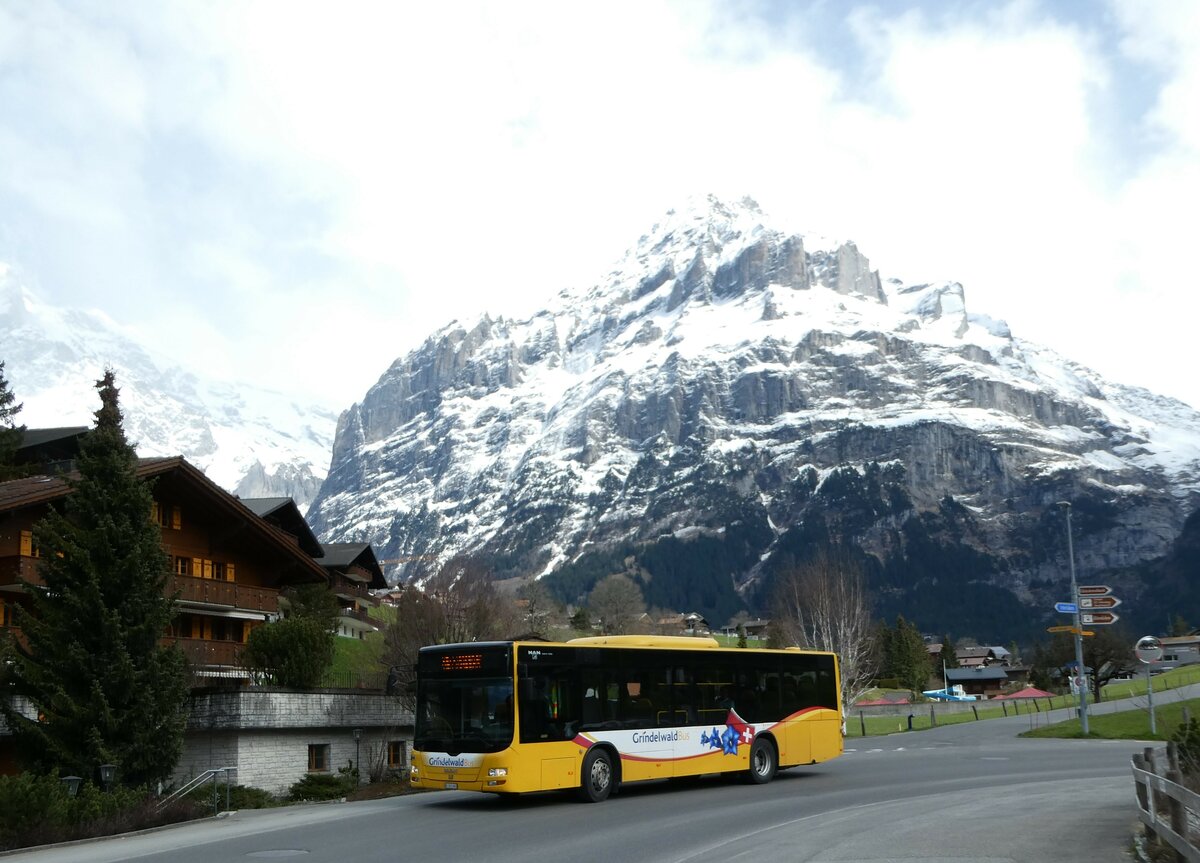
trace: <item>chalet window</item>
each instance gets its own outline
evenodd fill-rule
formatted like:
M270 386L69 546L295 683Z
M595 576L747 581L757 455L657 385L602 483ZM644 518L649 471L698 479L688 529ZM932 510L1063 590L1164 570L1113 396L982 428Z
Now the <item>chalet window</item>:
M192 558L179 556L174 557L174 571L175 575L188 576L192 575Z
M402 740L388 741L387 756L387 766L390 768L404 767L407 763L406 750L406 741Z
M40 557L40 550L33 543L32 532L27 530L22 530L20 533L20 555L26 557Z
M181 508L177 506L169 506L155 501L152 504L151 515L152 520L164 528L179 530L182 526L182 515Z
M243 641L244 621L221 618L214 618L211 625L212 640L221 641Z
M310 744L308 747L308 772L329 772L329 744Z

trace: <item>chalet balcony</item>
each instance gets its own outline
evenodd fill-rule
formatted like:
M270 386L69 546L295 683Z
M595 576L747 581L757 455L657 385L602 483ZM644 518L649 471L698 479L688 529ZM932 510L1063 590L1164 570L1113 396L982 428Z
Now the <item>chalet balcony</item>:
M173 640L178 644L193 667L211 667L215 666L236 667L243 646L240 642L228 641L218 641L189 638L177 638Z
M333 592L339 597L348 600L362 600L370 602L374 605L374 597L370 594L369 589L365 586L346 579L337 579L333 586Z
M344 607L339 610L339 614L342 618L346 618L362 622L374 626L378 623L371 618L369 614L363 609Z
M176 575L168 584L168 592L178 592L178 601L254 611L273 614L280 609L277 589L245 585L232 582Z
M0 557L0 586L18 584L22 581L35 585L42 585L43 581L38 571L38 558L26 556L11 555Z

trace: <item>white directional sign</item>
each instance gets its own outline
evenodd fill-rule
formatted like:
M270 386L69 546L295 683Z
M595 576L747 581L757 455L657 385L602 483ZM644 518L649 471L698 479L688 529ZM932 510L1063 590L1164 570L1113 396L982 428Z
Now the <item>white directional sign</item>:
M1112 591L1111 587L1107 585L1080 585L1077 589L1077 593L1079 597L1092 597L1109 595Z
M1117 614L1106 611L1097 611L1093 612L1084 612L1080 614L1081 623L1085 625L1109 625L1115 623L1120 618Z
M1111 595L1091 597L1084 596L1079 599L1078 603L1079 609L1111 609L1123 604L1120 599Z

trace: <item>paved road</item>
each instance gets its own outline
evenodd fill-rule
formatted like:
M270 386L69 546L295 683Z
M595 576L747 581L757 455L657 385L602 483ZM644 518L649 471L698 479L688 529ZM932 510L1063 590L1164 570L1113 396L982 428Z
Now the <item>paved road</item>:
M253 811L149 833L19 853L8 859L44 863L107 863L128 860L203 863L240 860L293 859L327 863L370 863L403 859L522 863L543 859L563 863L709 863L713 861L924 861L928 863L1019 861L1026 863L1125 863L1136 822L1129 759L1143 744L1129 741L1026 740L1015 736L1031 723L1024 715L885 737L849 739L847 755L828 764L785 772L768 786L751 787L712 778L681 784L660 782L630 787L603 804L587 806L563 795L536 795L518 800L452 792L431 792L378 801Z

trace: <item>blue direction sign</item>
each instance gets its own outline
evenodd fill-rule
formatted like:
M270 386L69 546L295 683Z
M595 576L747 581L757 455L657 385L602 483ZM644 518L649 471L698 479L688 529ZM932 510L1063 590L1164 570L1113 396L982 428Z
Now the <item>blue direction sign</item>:
M1055 605L1055 611L1060 613L1069 614L1073 614L1078 613L1078 607L1076 603L1062 602L1057 602Z

